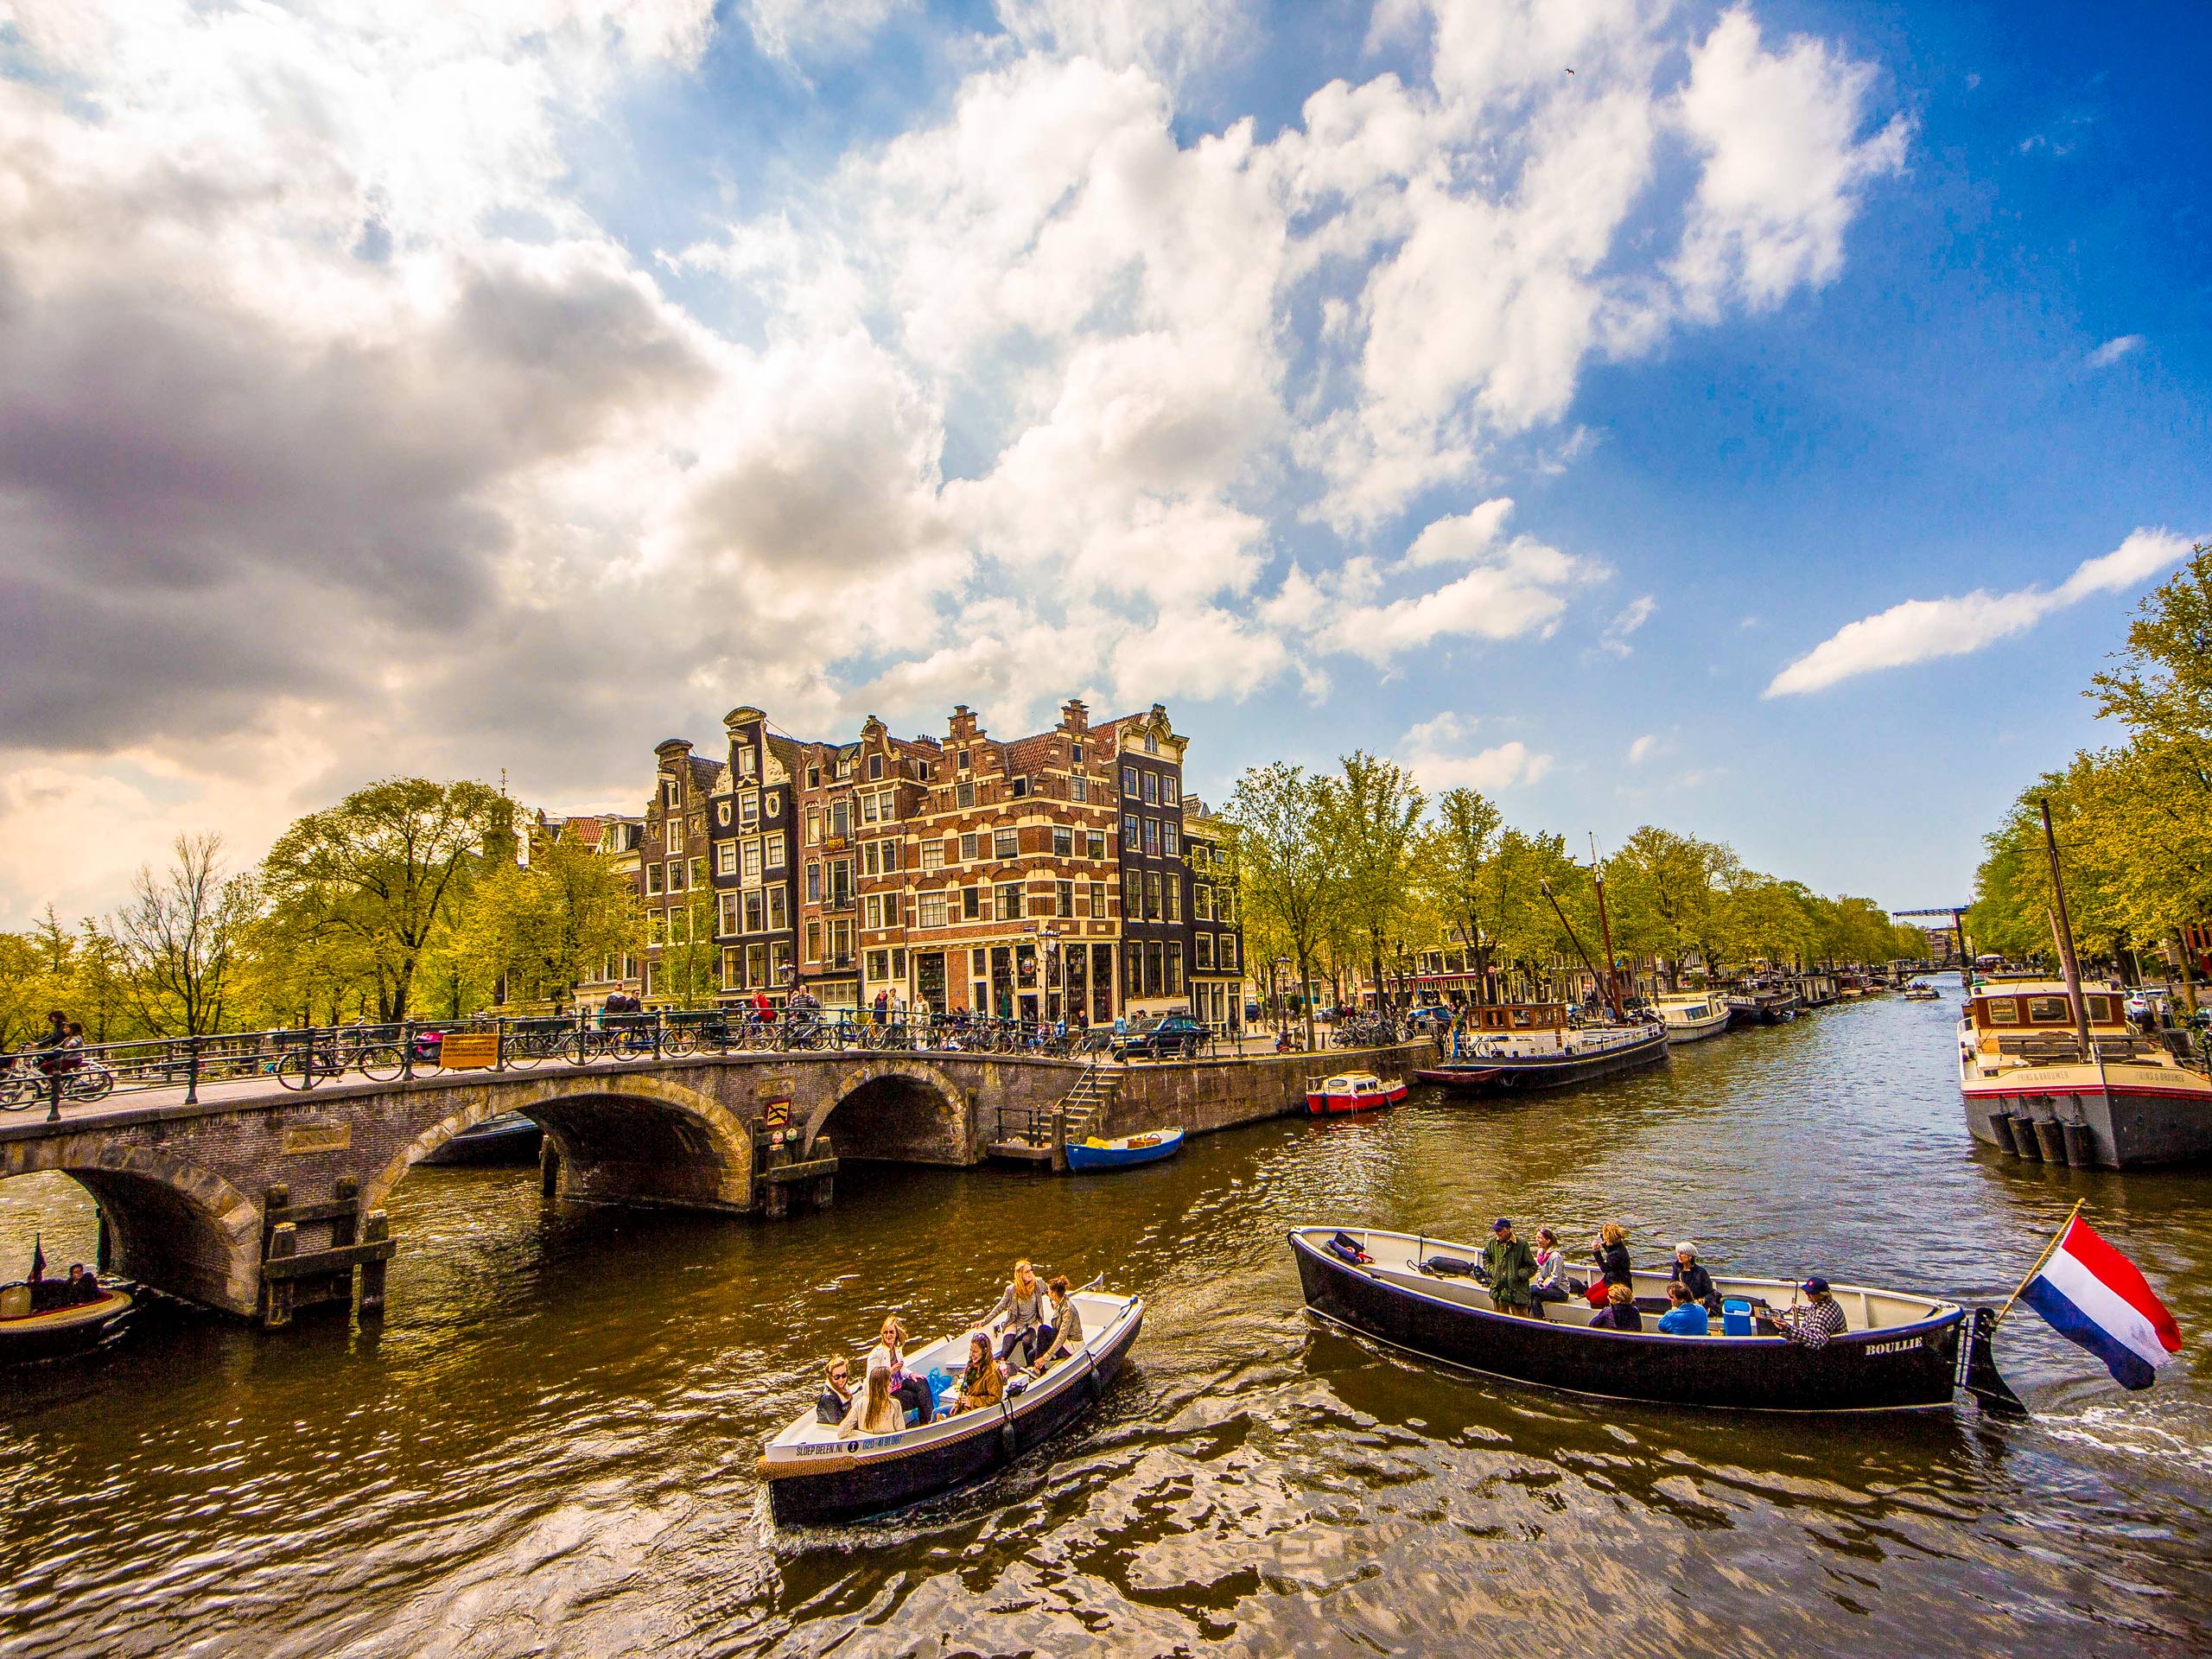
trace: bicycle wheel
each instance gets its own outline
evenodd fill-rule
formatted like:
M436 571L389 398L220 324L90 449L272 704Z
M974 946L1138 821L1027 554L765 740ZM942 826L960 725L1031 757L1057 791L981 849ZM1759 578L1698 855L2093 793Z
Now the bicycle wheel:
M404 1068L402 1053L397 1046L371 1046L359 1052L357 1065L364 1077L373 1081L386 1082L397 1079Z
M19 1111L27 1109L35 1103L40 1091L36 1081L16 1074L0 1077L0 1110Z
M68 1092L73 1099L90 1103L103 1099L113 1090L116 1080L113 1071L104 1065L79 1071L72 1079Z
M301 1090L310 1089L317 1079L318 1072L310 1051L294 1049L280 1057L274 1070L279 1083L288 1089Z
M511 1068L529 1069L547 1057L543 1039L532 1035L510 1033L503 1047L503 1058L505 1065Z
M695 1053L699 1046L696 1031L687 1027L671 1027L663 1034L661 1052L666 1057L683 1058Z

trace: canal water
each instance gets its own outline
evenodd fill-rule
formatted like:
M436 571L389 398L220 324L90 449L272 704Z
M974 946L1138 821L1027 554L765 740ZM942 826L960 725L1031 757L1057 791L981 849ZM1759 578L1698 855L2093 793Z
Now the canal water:
M14 1656L1274 1654L2166 1654L2212 1647L2212 1264L2203 1176L2092 1174L2019 1165L1969 1142L1954 1091L1948 997L1941 1006L1880 1000L1677 1051L1669 1070L1577 1094L1495 1104L1419 1101L1369 1121L1271 1122L1196 1141L1172 1164L1078 1179L995 1171L849 1171L834 1211L785 1224L546 1208L530 1171L418 1170L395 1191L391 1313L378 1332L327 1322L269 1337L201 1319L153 1321L95 1360L0 1381L0 1650ZM1648 1262L1694 1236L1713 1268L1827 1274L1986 1300L2002 1297L2076 1197L2164 1292L2191 1344L2149 1394L2129 1395L2024 1311L2001 1332L1999 1362L2037 1413L2024 1424L1957 1412L1812 1421L1611 1406L1440 1371L1317 1325L1304 1314L1283 1231L1313 1221L1386 1224L1476 1239L1499 1213L1581 1240L1611 1218ZM1144 1336L1109 1396L1062 1441L976 1487L875 1524L798 1532L772 1527L753 1465L760 1443L810 1397L823 1356L861 1351L887 1307L921 1332L952 1331L991 1301L1015 1254L1147 1298ZM89 1251L89 1211L73 1186L39 1176L0 1185L0 1263L16 1274L41 1226L50 1261Z

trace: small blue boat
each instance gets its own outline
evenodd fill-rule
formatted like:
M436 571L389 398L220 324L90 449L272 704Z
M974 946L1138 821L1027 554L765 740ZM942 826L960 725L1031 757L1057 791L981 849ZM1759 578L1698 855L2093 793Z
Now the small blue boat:
M1066 1162L1071 1173L1114 1168L1145 1164L1170 1157L1181 1149L1185 1130L1178 1127L1110 1140L1091 1138L1081 1142L1071 1141L1065 1144Z

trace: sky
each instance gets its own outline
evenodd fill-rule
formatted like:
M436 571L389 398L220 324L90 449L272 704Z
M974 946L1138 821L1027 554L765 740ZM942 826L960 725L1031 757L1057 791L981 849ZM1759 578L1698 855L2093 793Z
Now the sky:
M1729 842L1752 866L1902 909L1966 899L1983 834L2024 783L2103 734L2081 694L2144 595L2212 530L2212 262L2207 262L2212 14L2201 6L1547 0L475 0L472 1L0 0L0 926L108 909L178 832L217 830L245 866L289 819L383 775L477 776L554 810L639 807L663 737L714 746L726 709L752 702L801 736L849 736L868 714L931 734L963 701L1007 737L1046 725L1070 695L1105 715L1163 702L1191 739L1190 785L1217 798L1248 765L1389 753L1432 788L1481 787L1518 823L1605 847L1648 821Z

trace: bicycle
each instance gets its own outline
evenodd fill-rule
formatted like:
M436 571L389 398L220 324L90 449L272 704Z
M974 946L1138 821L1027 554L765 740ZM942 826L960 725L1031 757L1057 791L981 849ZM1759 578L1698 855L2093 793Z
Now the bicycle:
M398 1046L373 1038L365 1030L304 1033L306 1040L289 1046L273 1068L281 1085L297 1091L310 1089L319 1082L340 1077L349 1071L358 1071L369 1080L383 1082L397 1079L406 1067Z

